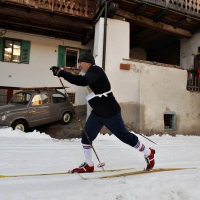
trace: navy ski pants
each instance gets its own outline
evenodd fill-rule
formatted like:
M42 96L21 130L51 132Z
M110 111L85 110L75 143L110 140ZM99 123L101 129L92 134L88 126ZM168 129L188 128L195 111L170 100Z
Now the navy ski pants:
M97 136L103 126L105 126L119 139L123 142L133 147L137 144L138 140L138 137L127 130L122 119L121 112L120 112L116 115L110 118L102 118L96 115L92 112L89 117L86 123L85 128L86 132L88 135L91 141L92 142ZM82 144L90 144L84 132L82 132Z

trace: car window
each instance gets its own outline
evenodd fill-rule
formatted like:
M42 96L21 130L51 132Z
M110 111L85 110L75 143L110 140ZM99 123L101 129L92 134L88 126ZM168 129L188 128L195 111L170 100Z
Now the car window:
M62 94L58 93L54 93L52 96L54 104L55 103L62 103L66 101L66 97Z
M51 95L50 94L40 93L42 94L38 94L34 95L33 99L32 100L32 106L35 106L47 104L51 103Z
M12 98L10 102L10 103L19 104L26 104L24 105L28 104L29 101L31 97L31 94L22 92L18 92L20 93L15 93Z

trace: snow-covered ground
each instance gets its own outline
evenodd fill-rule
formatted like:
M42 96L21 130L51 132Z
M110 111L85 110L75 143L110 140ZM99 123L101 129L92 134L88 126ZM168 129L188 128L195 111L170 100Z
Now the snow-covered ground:
M84 180L77 174L67 174L47 176L32 176L8 178L0 178L0 200L83 200L146 200L200 200L200 137L196 136L180 136L172 137L168 135L160 136L154 135L149 138L158 144L156 145L152 143L140 136L138 136L145 145L156 149L155 159L156 163L155 168L170 168L174 167L189 168L197 168L184 170L142 174L130 176L106 179L98 179L93 177L98 176L103 176L109 174L106 172L83 174L84 177L91 178L90 180ZM14 131L10 128L0 129L0 175L38 174L56 172L64 172L80 165L84 160L80 139L62 140L54 139L44 133L35 132L25 133L18 131ZM124 168L134 168L134 170L142 170L146 165L143 154L118 140L114 136L104 135L99 135L93 144L96 151L101 161L106 163L105 170ZM95 166L98 165L98 161L93 153Z

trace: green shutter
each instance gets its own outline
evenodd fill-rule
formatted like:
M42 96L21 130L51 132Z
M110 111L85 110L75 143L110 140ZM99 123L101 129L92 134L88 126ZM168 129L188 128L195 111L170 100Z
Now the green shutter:
M0 61L4 60L3 59L3 39L4 38L0 37Z
M29 64L30 52L30 41L26 41L22 40L21 47L21 63Z
M66 63L65 65L66 59L66 47L64 46L60 46L59 44L58 49L58 60L57 65L60 67L65 67Z

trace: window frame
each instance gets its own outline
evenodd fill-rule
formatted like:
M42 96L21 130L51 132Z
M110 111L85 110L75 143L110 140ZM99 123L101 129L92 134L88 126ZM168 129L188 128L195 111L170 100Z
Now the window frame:
M47 105L52 103L52 99L51 94L47 93L36 93L38 94L34 94L31 101L31 106L33 107L38 106L42 106ZM47 98L49 101L46 102L45 100L46 98L44 100L44 98L46 94Z
M66 55L67 49L71 49L74 50L74 49L78 51L77 60L77 66L76 68L74 66L75 70L77 68L78 68L78 59L79 55L86 51L86 49L82 49L77 47L66 46L58 45L58 53L57 66L60 67L67 67L66 64Z
M22 64L29 64L30 56L30 47L31 43L30 41L13 38L1 37L0 38L0 61L3 62L9 63ZM17 41L17 42L21 42L20 55L20 60L19 62L7 61L4 60L4 56L5 42L7 40L11 40L12 42ZM24 54L26 55L26 59L24 59Z
M21 57L21 52L22 42L19 40L15 39L12 39L8 38L10 39L5 38L3 42L3 48L4 46L3 51L3 58L4 62L19 63L20 63ZM10 60L8 61L5 60L5 54L6 50L5 52L6 47L5 49L6 45L6 41L11 41L12 42L12 46L11 50L12 48L11 57L11 62ZM15 42L19 42L20 44L20 48L19 61L17 62L13 61L14 53L14 46Z
M66 67L74 68L77 69L78 67L78 60L80 53L80 49L76 48L68 47L66 47L66 52L65 59L65 63ZM76 65L76 67L71 67L66 65L67 54L67 50L70 50L77 51Z
M175 131L176 129L176 113L173 111L165 111L163 114L164 126L164 130L167 131ZM171 115L172 117L172 122L170 123L172 123L171 127L167 128L165 128L165 115Z
M65 103L67 101L67 97L63 94L62 93L58 93L54 92L56 93L52 93L52 103L56 104L59 103ZM63 96L64 101L60 101L60 99L62 99ZM60 97L59 96L60 94Z
M30 93L21 91L20 92L16 92L15 95L14 93L10 101L9 102L9 103L14 104L18 103L17 104L23 103L22 104L24 103L26 105L29 103L32 97L32 95ZM25 98L25 99L22 98L26 97Z

